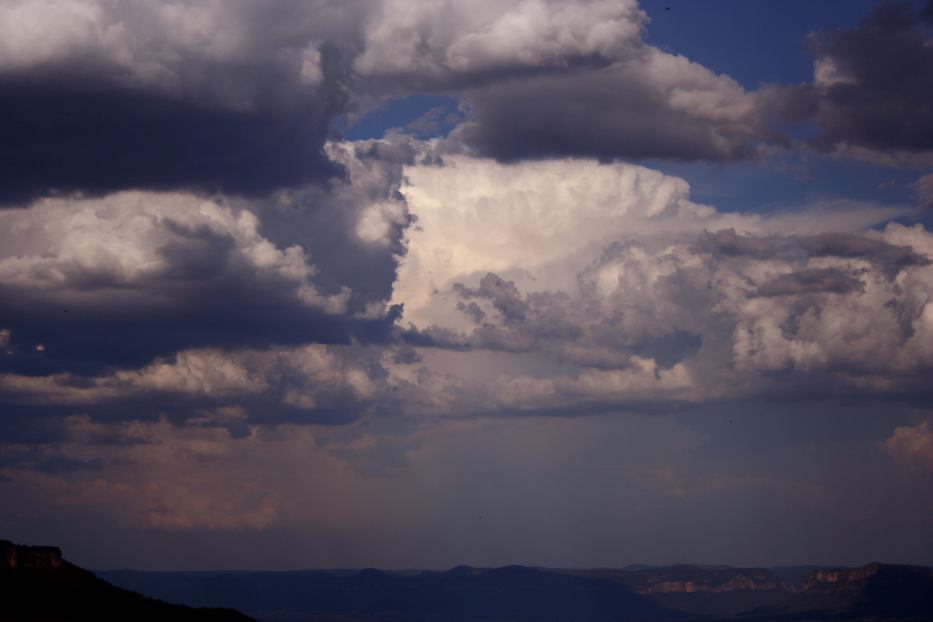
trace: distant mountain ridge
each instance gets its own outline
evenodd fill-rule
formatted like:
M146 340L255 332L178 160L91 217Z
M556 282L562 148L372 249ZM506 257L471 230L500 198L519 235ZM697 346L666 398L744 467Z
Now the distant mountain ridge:
M192 605L222 605L238 609L264 621L361 622L395 620L418 621L507 621L572 620L576 622L675 622L679 621L788 622L843 620L854 622L933 622L933 570L923 567L873 563L856 569L791 567L777 569L682 565L671 566L631 566L625 569L554 569L513 566L490 568L459 566L448 571L315 570L284 572L164 572L112 571L98 573L111 582L145 594Z
M0 622L76 622L121 620L141 622L171 621L186 622L250 622L251 618L232 610L218 608L196 609L187 606L170 604L113 586L97 576L66 561L57 547L24 546L0 539Z
M271 622L739 622L933 622L933 571L930 567L874 563L857 568L824 567L742 568L682 564L671 566L632 566L622 569L554 569L514 566L496 568L456 567L448 571L316 570L273 572L154 572L123 570L91 573L67 562L57 547L23 546L0 540L0 622L114 620L204 622L248 622L251 618L234 610L244 611L256 619Z

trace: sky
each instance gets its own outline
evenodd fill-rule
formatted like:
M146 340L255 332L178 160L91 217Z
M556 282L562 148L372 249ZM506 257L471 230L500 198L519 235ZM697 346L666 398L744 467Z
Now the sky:
M900 1L580 0L314 0L274 3L257 0L10 0L0 10L0 538L59 546L70 561L95 569L448 568L459 564L600 567L687 562L752 566L884 562L933 564L933 169L933 3Z

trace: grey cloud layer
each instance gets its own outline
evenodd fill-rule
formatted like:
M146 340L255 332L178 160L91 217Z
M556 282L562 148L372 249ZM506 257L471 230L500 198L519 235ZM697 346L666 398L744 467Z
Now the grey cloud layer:
M356 2L267 3L245 0L233 2L105 3L89 0L54 3L17 0L0 9L0 94L3 139L0 203L21 204L42 195L78 192L100 194L123 189L188 190L262 196L278 189L325 181L342 170L323 150L334 118L375 99L427 91L459 95L469 104L470 117L453 135L448 145L504 160L565 156L731 161L758 157L765 142L789 142L768 125L777 114L817 120L823 132L813 143L819 149L865 156L887 152L892 163L915 161L929 152L929 94L924 90L931 67L926 20L907 4L886 3L854 29L814 34L816 78L812 85L747 92L732 79L641 41L647 18L635 2L523 0L462 3Z

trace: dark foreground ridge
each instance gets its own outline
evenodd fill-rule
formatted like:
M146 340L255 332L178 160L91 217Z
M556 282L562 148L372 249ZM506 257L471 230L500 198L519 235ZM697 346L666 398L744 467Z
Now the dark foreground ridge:
M908 622L933 622L933 571L927 567L878 564L856 568L743 568L683 565L662 567L637 566L625 569L569 570L513 566L487 569L462 566L446 571L315 570L282 572L162 572L114 571L97 573L112 583L155 597L196 606L225 606L244 611L262 621L300 622L506 622L513 621L624 622L728 621L737 622Z
M102 621L119 620L149 622L162 621L197 622L249 622L251 618L232 610L219 608L201 609L171 604L116 587L91 573L64 560L58 548L17 545L0 539L0 622L43 622Z

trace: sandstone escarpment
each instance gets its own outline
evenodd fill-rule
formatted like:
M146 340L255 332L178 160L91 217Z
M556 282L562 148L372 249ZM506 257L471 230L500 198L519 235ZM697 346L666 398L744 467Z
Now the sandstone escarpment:
M18 545L8 541L0 540L0 569L14 570L27 568L32 569L47 568L51 569L60 568L62 564L62 556L59 548L47 546L32 546Z
M776 590L781 585L767 569L740 569L716 567L677 566L654 570L634 572L628 583L633 590L641 594L696 593L719 593L743 590Z
M933 572L930 568L915 566L904 566L876 563L872 563L856 568L822 569L812 572L804 583L802 591L810 593L823 593L862 588L871 581L882 579L889 575L906 573L911 576L920 576L933 577Z

